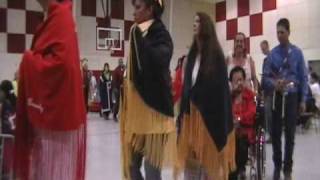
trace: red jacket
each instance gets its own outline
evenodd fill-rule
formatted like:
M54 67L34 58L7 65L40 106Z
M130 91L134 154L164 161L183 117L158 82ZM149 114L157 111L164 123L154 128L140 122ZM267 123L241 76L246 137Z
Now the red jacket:
M242 97L242 102L240 103L236 103L234 99L233 102L233 113L234 117L240 117L240 128L238 128L237 133L238 131L238 135L243 135L247 136L250 142L254 142L255 138L255 129L253 126L255 125L256 109L256 104L254 100L255 94L250 90L246 88L242 91L241 95Z
M119 88L123 85L124 75L125 68L120 66L119 66L113 71L112 88L121 89Z

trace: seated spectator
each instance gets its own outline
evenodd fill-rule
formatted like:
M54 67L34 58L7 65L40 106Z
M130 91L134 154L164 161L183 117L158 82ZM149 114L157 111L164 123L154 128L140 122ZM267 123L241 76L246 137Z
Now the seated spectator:
M7 80L5 80L1 82L0 89L0 109L1 129L1 133L6 134L13 134L14 126L15 109L16 103L16 97L14 92L14 88L11 82Z
M312 95L315 100L315 105L319 111L320 107L320 91L319 76L314 72L312 73L311 74L310 83L310 87L312 94Z
M305 112L300 114L297 120L297 125L300 125L303 130L307 130L310 128L311 122L311 117L319 110L320 106L320 93L319 76L314 72L313 71L310 75L310 84L308 88L308 92L306 98L306 110Z
M15 110L16 102L16 97L14 92L14 88L11 82L7 80L4 80L0 85L0 124L1 122L0 128L1 126L0 133L2 134L9 135L13 135L15 127L15 116L16 108ZM13 163L13 140L6 138L5 139L1 139L3 140L0 145L2 149L2 161L2 166L0 166L0 171L1 169L2 173L1 179L9 179L9 175L12 171Z
M254 143L255 139L255 131L254 124L255 126L256 105L254 99L255 95L253 91L248 88L245 84L246 75L244 70L241 66L237 66L231 70L230 75L231 87L232 93L232 102L234 121L235 126L236 130L236 157L237 169L234 173L230 175L230 180L238 179L238 176L240 176L240 179L246 179L245 174L245 168L248 158L248 151L249 145Z

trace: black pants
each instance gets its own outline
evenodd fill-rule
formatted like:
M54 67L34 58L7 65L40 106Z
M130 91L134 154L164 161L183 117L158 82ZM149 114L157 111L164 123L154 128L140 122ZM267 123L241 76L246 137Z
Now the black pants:
M237 135L236 140L236 160L237 170L234 172L230 174L229 180L237 180L238 178L239 173L244 171L246 170L245 167L248 160L248 153L249 143L247 137L238 137Z
M141 173L140 169L142 165L143 157L144 156L140 153L133 153L132 158L132 162L130 168L130 172L131 180L142 180L144 179ZM147 180L161 180L161 170L153 166L146 160L144 160L145 178Z
M281 94L276 94L275 103L275 109L273 110L272 131L273 159L276 170L281 170L282 166L282 143L281 138L284 125L285 132L284 167L284 172L290 173L292 170L293 160L294 142L295 138L296 122L298 114L298 95L295 93L289 93L285 99L285 109L284 118L282 118L282 101L283 99Z
M89 97L89 88L88 87L84 87L83 91L84 89L83 93L84 91L84 99L85 105L87 112L89 111L89 107L88 103Z
M119 112L120 102L121 98L120 100L120 97L123 97L123 88L114 88L113 91L113 96L114 100L113 101L114 105L113 106L113 110L114 118L117 119L117 116Z

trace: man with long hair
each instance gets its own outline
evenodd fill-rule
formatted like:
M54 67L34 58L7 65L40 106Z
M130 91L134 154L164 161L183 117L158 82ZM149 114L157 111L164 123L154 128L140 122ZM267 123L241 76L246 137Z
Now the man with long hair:
M228 74L230 74L230 71L236 66L241 66L246 72L247 77L246 78L246 86L257 92L258 90L258 81L256 77L256 73L255 64L252 58L248 53L247 45L246 40L247 42L246 36L243 32L238 32L235 37L234 40L234 46L233 53L229 56L226 59L227 64L228 68Z
M17 109L15 149L15 174L17 179L22 180L83 180L85 176L86 131L86 117L83 94L78 45L75 29L75 25L72 14L72 2L69 0L38 0L43 9L47 12L47 19L40 25L35 34L31 49L25 52L20 66Z

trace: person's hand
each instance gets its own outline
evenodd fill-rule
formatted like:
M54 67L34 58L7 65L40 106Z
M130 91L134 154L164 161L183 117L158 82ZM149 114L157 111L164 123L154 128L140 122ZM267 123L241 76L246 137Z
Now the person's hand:
M276 80L275 83L274 87L275 85L275 90L278 91L280 91L281 81L280 80Z
M285 81L281 79L277 80L276 79L275 87L276 91L282 92L284 89L285 85Z
M235 115L233 117L233 123L235 128L238 128L240 125L240 117Z
M233 92L237 89L238 85L236 84L232 84L234 83L230 84L231 86L230 85L231 89L230 87L231 91L232 92Z
M301 102L300 105L300 113L304 113L306 110L306 103L305 102Z
M240 94L242 89L242 85L238 83L234 85L233 84L232 92L235 96L236 95Z

